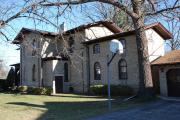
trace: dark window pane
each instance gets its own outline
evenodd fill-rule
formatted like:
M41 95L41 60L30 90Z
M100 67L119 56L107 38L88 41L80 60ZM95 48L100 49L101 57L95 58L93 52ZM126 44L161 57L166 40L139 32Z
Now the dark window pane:
M97 80L101 80L101 69L100 64L101 63L97 62L94 64L94 79Z
M35 64L34 64L32 68L32 80L35 81L36 81L35 76L36 71Z
M66 62L64 65L64 82L68 82L69 81L68 78L68 64Z
M118 64L119 70L119 79L127 79L127 64L125 60L123 59L121 59Z
M95 44L93 47L93 53L95 54L100 53L100 45L99 44Z

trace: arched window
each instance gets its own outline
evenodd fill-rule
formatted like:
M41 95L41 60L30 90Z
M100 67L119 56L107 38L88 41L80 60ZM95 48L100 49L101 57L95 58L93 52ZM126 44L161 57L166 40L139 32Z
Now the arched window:
M69 52L72 53L73 53L74 40L75 39L71 36L70 35L68 42L69 48Z
M64 82L68 82L68 64L66 62L64 65Z
M35 64L32 66L32 81L36 81L35 76L36 71Z
M121 59L121 61L120 59L118 65L119 69L119 79L127 79L127 64L125 59Z
M32 44L32 56L35 56L36 54L36 47L37 49L36 41L37 40L33 39Z
M68 41L69 47L73 47L72 46L74 43L74 38L71 36L70 36Z
M95 44L93 47L93 54L101 53L100 52L100 44Z
M94 65L94 79L97 80L101 80L101 67L99 62L96 62Z

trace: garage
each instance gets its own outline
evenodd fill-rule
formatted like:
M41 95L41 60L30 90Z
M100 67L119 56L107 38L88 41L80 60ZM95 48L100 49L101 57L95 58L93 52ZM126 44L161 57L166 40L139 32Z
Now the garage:
M168 70L166 75L167 79L168 91L168 96L171 96L178 97L176 96L180 97L180 68L178 69L172 69Z
M152 72L152 76L155 87L156 88L160 88L158 89L161 96L178 97L180 97L180 50L174 50L166 54L165 55L165 56L160 57L151 63Z

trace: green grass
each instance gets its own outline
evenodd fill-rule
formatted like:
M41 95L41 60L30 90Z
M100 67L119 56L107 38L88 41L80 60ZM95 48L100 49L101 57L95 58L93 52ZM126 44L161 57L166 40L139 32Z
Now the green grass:
M88 96L69 94L64 94L56 96L43 96L29 95L9 94L0 93L0 120L78 120L83 119L94 116L106 113L107 111L107 102L105 98ZM136 102L132 101L123 103L120 103L121 99L117 99L112 102L113 111L116 110L123 109L141 104L140 102Z

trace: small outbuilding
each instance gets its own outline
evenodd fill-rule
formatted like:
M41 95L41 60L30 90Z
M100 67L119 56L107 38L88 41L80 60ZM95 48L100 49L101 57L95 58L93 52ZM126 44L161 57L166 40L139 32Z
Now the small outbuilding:
M166 55L159 58L152 62L152 73L154 84L154 85L157 91L159 89L161 95L164 96L176 97L180 97L180 50L174 50L170 52L166 54Z

